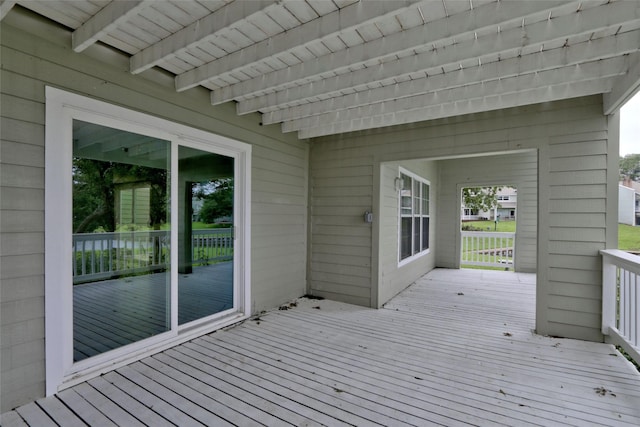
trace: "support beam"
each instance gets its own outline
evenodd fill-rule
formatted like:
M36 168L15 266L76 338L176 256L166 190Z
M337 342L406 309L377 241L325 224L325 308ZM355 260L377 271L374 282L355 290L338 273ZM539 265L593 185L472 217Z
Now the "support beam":
M113 1L107 5L85 23L72 33L72 47L75 52L81 52L88 47L97 41L104 35L119 25L138 13L150 3L150 0L137 0L135 1Z
M0 21L2 21L8 13L13 7L16 3L16 1L12 0L0 0Z
M170 56L203 42L214 39L221 30L227 29L233 25L256 14L268 12L270 7L281 7L275 0L262 0L258 1L235 1L196 21L177 32L133 55L130 60L130 70L134 75L151 68Z
M303 129L298 132L298 138L304 139L349 132L417 122L461 115L521 106L604 93L609 91L613 84L613 78L607 79L597 79L593 81L584 81L573 83L565 83L555 86L540 87L507 94L498 94L431 106L416 110L365 117L351 121L341 121L312 128Z
M213 61L177 76L176 81L176 88L178 92L194 87L215 77L219 77L233 72L257 62L292 49L323 38L338 34L342 31L380 19L387 15L400 13L418 0L397 0L390 1L358 2L298 26L288 31L284 32Z
M501 78L508 78L524 74L555 69L640 51L640 31L633 31L548 51L538 52L520 57L486 63L472 67L395 84L332 98L284 108L277 110L272 107L262 117L262 124L272 124L359 106L433 92L441 88L453 88ZM246 111L245 103L251 103L252 99L237 104L238 115ZM276 100L270 105L277 105Z
M609 115L616 112L629 100L637 93L640 91L640 53L636 52L628 55L629 67L628 71L625 75L620 77L615 83L612 91L604 95L603 104L604 114Z
M342 91L356 88L365 89L373 83L403 77L407 77L419 72L433 74L444 68L454 68L470 58L480 58L490 62L494 56L509 57L519 56L523 49L544 49L545 44L554 43L562 45L568 38L582 35L586 36L603 30L618 28L621 24L640 19L640 2L614 2L575 13L501 32L497 35L481 37L409 56L393 61L357 70L350 73L324 79L312 84L301 85L285 91L276 91L260 101L251 102L251 109L257 111L273 106L266 100L277 97L282 104L304 100L318 96L340 96ZM212 98L217 100L216 92L231 90L235 92L234 98L253 91L257 88L246 87L243 82L212 92Z
M470 99L475 99L497 95L506 95L520 91L524 88L528 90L560 85L566 82L577 82L585 80L591 81L619 76L625 73L627 64L624 57L615 57L610 59L586 63L563 68L518 75L510 78L501 78L423 94L380 102L359 107L354 107L332 112L290 121L283 123L282 128L283 132L297 131L306 128L318 127L336 122L353 121L363 117L400 113L417 110L441 104L449 104Z
M349 67L375 63L388 56L412 51L414 49L434 45L439 46L450 45L454 37L457 42L475 39L476 34L490 33L495 34L496 25L523 21L530 22L544 20L553 6L563 5L562 10L577 10L577 3L559 2L497 2L477 7L461 13L428 22L424 25L415 27L339 51L335 52L258 77L239 84L248 90L242 92L245 96L249 96L267 87L282 89L295 86L297 80L309 80L328 72L348 69ZM236 99L237 92L230 87L217 90L214 94L213 105Z

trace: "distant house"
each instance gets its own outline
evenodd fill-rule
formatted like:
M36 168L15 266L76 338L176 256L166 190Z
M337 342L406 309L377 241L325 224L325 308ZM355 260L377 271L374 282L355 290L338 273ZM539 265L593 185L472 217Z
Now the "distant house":
M619 183L618 218L618 223L635 226L636 225L640 225L640 183L629 179L625 179Z
M517 200L517 189L513 187L503 187L498 190L497 194L498 206L496 210L484 211L465 207L463 202L461 210L461 217L462 221L489 220L495 220L496 216L501 220L516 220Z

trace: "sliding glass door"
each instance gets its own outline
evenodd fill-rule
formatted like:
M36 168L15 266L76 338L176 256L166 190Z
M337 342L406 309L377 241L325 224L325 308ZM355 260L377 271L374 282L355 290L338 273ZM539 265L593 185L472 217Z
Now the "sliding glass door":
M167 331L171 329L170 279L170 225L169 213L171 161L171 142L78 120L73 120L73 160L71 174L73 193L72 225L73 313L73 360L78 361Z
M234 308L233 260L234 256L234 183L235 161L232 157L145 135L78 120L73 120L73 161L70 173L73 191L72 226L73 312L73 358L75 362L172 330L172 310L177 310L177 325L185 325ZM177 224L171 224L171 202L177 199ZM172 287L177 287L177 306L172 306ZM172 174L177 174L177 186L171 187ZM172 272L175 268L177 280L172 283ZM172 147L178 158L172 163ZM172 257L177 257L177 265L172 264ZM171 167L177 163L177 171Z
M49 395L80 381L192 338L247 318L250 314L250 221L251 145L119 106L53 88L46 87L45 164L45 278L46 390Z
M234 162L232 158L194 148L179 146L178 151L179 210L178 239L178 323L182 325L233 308L233 261L234 255L233 236Z

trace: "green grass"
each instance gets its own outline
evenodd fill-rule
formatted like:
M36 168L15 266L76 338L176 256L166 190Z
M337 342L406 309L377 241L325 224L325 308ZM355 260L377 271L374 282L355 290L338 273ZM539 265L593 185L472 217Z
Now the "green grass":
M634 226L619 224L618 227L618 249L629 251L640 251L640 226ZM495 222L491 221L470 221L468 222L463 222L463 225L467 225L487 231L494 231ZM497 223L497 232L516 232L516 221L502 221Z
M192 228L193 230L200 229L207 229L216 228L215 224L211 224L200 222L192 222Z
M200 229L211 229L226 228L230 228L234 225L228 223L218 224L214 224L199 222L192 222L192 228L193 230Z
M620 250L640 252L640 226L632 226L619 224L618 233L618 247ZM483 230L484 231L494 231L494 225L496 224L492 221L472 221L468 222L464 222L463 225L469 225ZM502 232L515 232L516 228L516 221L502 221L497 224L497 231ZM491 267L464 265L464 260L462 260L463 268L501 270L505 269L501 267ZM467 252L475 250L479 248L463 248L463 252ZM488 226L491 230L486 230Z
M496 225L494 221L466 221L461 224L464 226L471 226L485 231L512 232L516 232L516 221L499 221L497 224L497 231L496 229ZM489 228L489 230L486 229Z
M618 227L618 249L629 251L640 251L640 226L634 226L619 224Z

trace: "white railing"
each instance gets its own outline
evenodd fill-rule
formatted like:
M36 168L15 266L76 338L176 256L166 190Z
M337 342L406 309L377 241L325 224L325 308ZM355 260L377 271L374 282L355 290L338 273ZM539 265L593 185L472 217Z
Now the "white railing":
M638 363L640 363L640 257L620 250L601 250L603 261L602 331L607 341L620 347Z
M499 232L489 232L461 231L461 265L471 265L513 268L515 256L515 233Z
M221 261L233 259L233 228L222 228L220 229L210 229L194 230L192 234L192 262L200 264L207 264L212 261Z
M105 279L118 276L165 269L170 262L170 232L165 230L153 231L92 233L73 234L72 260L73 282L78 283ZM213 261L222 261L232 259L233 255L233 239L232 228L216 229L193 230L192 237L192 256L191 261L196 265L206 265Z

